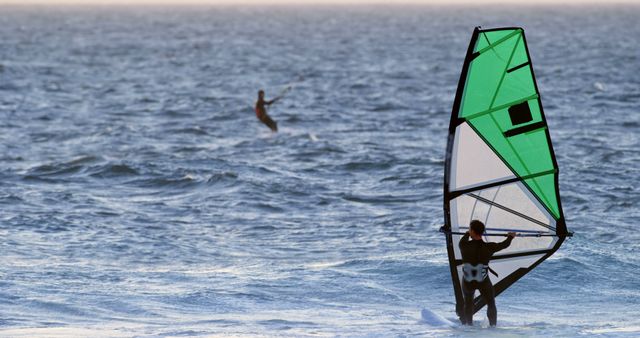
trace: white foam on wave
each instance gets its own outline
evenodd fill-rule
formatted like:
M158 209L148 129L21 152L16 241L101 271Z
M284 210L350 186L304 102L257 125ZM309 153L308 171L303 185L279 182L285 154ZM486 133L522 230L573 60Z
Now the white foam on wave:
M628 327L618 327L608 328L594 329L585 331L586 333L595 334L619 333L640 333L640 326L632 326Z
M428 309L424 308L421 312L421 316L422 322L430 326L437 327L453 327L457 325L455 323L443 317Z
M594 88L599 91L606 91L606 87L603 83L599 82L595 82L593 85Z
M53 338L74 337L94 337L98 338L103 337L129 337L131 333L125 332L120 332L116 329L100 328L86 328L64 327L49 327L45 328L24 328L6 329L0 330L0 335L8 337L49 337Z

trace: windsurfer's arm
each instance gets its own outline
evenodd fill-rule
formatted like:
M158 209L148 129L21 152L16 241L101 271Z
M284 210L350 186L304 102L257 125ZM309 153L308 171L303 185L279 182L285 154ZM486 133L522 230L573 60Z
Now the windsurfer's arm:
M467 231L460 240L459 243L459 247L461 248L468 243L469 239L469 232Z
M493 245L492 251L495 252L502 250L510 246L511 243L513 239L516 235L515 233L510 232L505 240L499 243L492 243Z
M270 105L276 102L282 98L279 96L269 101L265 101L265 103L266 105Z

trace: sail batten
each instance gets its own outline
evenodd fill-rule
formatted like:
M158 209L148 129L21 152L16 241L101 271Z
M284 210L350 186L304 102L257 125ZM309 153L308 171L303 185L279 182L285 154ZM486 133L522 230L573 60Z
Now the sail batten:
M521 233L521 237L513 241L511 246L497 254L490 263L493 269L500 272L499 276L490 276L498 295L556 251L568 235L560 201L558 185L558 169L523 30L518 27L483 30L478 28L474 30L463 66L451 117L445 167L444 201L445 223L444 227L458 314L462 314L461 259L458 242L474 218L483 221L489 230L485 238L503 236L510 231ZM475 301L477 312L484 304L479 296Z

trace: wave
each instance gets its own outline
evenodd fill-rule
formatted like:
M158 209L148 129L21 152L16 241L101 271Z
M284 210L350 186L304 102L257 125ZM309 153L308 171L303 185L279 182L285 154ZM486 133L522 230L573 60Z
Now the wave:
M92 168L93 173L89 176L103 178L114 178L121 177L136 176L140 173L134 168L128 165L124 164L108 164Z
M126 184L144 188L177 188L181 189L192 188L197 186L202 183L190 176L184 176L180 178L159 177L140 179L132 181L126 182Z
M391 103L384 103L375 106L370 109L369 110L373 112L387 112L392 111L392 112L409 109L409 107L403 105Z
M359 171L378 170L391 169L394 165L394 163L389 161L378 162L368 161L358 161L354 162L350 162L343 165L339 166L339 168L349 171Z
M88 164L91 164L101 160L98 156L82 156L67 162L61 162L41 165L28 169L24 177L27 179L41 179L57 177L67 177L80 172L88 168Z
M425 197L421 195L416 195L412 197L405 196L383 195L365 195L343 194L341 197L345 200L353 202L363 203L368 204L379 204L402 203L413 203L421 200Z
M205 130L198 126L194 126L196 127L191 127L176 129L168 131L169 133L174 134L189 134L201 136L204 135L208 135L209 133Z
M207 179L207 183L217 183L222 182L237 181L238 177L238 174L234 172L219 172L221 173L216 173L212 175Z
M9 194L5 196L0 196L0 204L17 205L21 205L25 203L25 200L21 197L13 194Z

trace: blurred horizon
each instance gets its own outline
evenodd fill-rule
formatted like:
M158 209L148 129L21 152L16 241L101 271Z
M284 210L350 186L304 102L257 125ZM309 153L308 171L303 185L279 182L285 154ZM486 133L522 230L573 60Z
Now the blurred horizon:
M383 5L387 6L408 5L427 5L448 6L467 5L471 6L490 5L542 6L590 5L605 6L628 5L640 5L640 0L616 0L604 3L596 0L566 0L560 3L553 0L541 0L534 3L518 0L477 0L475 1L465 0L344 0L232 0L113 0L0 0L0 5L94 5L103 6L116 5L120 6L153 5L172 5L183 6L204 5L209 6L214 5L269 5L293 5L297 6L318 5Z

